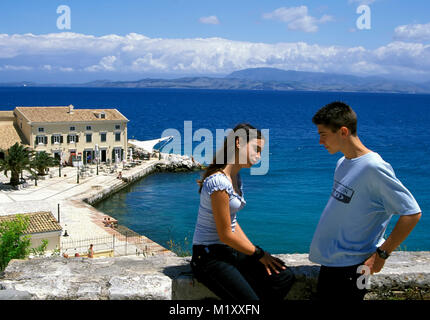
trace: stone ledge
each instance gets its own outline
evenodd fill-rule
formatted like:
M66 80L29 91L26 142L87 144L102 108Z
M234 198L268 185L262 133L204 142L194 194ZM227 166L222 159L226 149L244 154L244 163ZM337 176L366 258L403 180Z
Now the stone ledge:
M5 271L0 277L0 300L19 299L51 299L70 300L74 299L105 300L109 299L122 300L134 299L155 300L196 300L216 297L213 293L192 277L191 270L189 265L190 257L183 258L175 256L158 255L146 258L133 256L112 258L71 258L53 257L11 261ZM381 272L372 276L370 292L366 295L366 299L383 299L389 297L392 292L402 292L411 288L420 288L425 292L430 291L430 252L394 252ZM307 254L281 254L276 256L283 260L292 270L298 279L286 299L312 299L316 286L316 282L320 266L309 262Z

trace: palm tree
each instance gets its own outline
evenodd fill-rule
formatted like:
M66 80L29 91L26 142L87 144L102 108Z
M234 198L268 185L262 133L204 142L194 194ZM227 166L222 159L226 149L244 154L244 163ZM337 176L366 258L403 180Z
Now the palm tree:
M41 152L35 154L31 161L31 167L37 170L37 174L40 175L45 175L46 173L46 169L52 166L58 165L60 161L56 159L50 155L45 151L41 151Z
M19 183L19 176L22 171L26 170L32 173L30 164L31 160L30 159L33 154L33 151L17 142L11 147L7 150L6 155L4 160L0 160L0 171L3 171L6 177L9 170L11 173L10 184L13 186L17 186Z

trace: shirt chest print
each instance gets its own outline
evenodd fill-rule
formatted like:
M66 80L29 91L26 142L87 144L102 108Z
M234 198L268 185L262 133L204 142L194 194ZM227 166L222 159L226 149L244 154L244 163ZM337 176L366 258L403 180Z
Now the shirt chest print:
M331 196L337 200L344 203L349 203L353 197L354 191L352 188L346 186L335 180L332 193Z

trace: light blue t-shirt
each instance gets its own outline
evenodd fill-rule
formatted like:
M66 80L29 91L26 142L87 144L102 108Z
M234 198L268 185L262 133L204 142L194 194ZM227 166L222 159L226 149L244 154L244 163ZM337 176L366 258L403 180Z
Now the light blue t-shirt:
M197 220L193 240L193 245L201 245L222 244L218 235L212 209L211 200L211 195L214 191L225 190L229 196L230 215L232 232L234 232L236 224L236 213L243 208L246 203L244 199L243 189L240 175L238 175L238 186L240 189L241 195L239 195L235 192L232 184L228 178L222 173L217 173L207 177L204 181L200 196L200 202Z
M358 264L367 259L384 241L383 236L387 226L393 214L400 215L418 214L421 210L413 196L396 177L391 165L383 160L376 152L371 152L357 158L349 159L343 157L338 161L334 176L334 183L331 195L318 223L310 248L309 260L325 266L350 266Z

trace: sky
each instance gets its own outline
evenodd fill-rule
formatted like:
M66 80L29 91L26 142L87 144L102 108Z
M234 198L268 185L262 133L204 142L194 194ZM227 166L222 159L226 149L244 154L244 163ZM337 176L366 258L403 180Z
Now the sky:
M42 83L80 83L96 80L137 80L145 78L177 78L185 76L206 76L221 77L238 70L257 67L270 67L289 70L350 74L360 76L381 76L418 82L430 81L430 1L418 0L212 0L0 0L0 82L31 81Z

